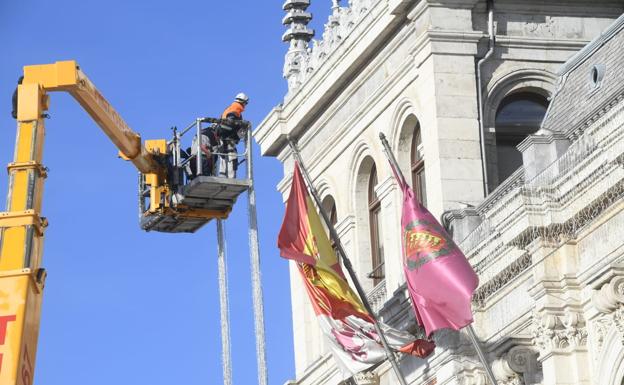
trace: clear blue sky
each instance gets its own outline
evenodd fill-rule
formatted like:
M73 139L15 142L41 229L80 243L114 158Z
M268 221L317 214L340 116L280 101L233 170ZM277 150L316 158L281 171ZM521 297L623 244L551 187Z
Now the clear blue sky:
M38 385L183 384L217 384L221 382L219 316L216 262L215 225L211 223L192 236L141 232L137 224L136 172L132 165L117 158L115 148L81 108L66 94L52 94L45 147L45 165L51 169L45 189L43 214L51 222L46 234L44 264L49 274L45 291L35 381ZM279 40L283 32L281 1L216 1L38 0L20 1L0 0L0 165L12 161L16 123L10 116L10 99L22 66L74 59L131 126L145 138L169 138L171 125L184 126L197 116L218 115L237 92L244 91L252 97L246 116L256 125L283 97L286 86L281 74L286 45ZM260 158L256 147L256 171L270 384L282 384L294 376L290 301L287 262L278 256L275 239L283 216L282 200L274 187L281 177L281 166L274 158ZM247 235L246 199L243 195L227 224L234 384L256 384L256 368ZM332 2L318 0L310 10L318 14L313 26L318 29L326 19ZM7 177L0 178L0 194L6 194Z

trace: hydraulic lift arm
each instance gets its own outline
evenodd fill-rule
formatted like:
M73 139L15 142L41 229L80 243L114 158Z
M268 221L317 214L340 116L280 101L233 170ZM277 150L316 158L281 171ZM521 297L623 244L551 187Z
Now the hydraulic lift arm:
M0 212L0 385L32 385L45 271L41 267L41 261L44 233L47 222L41 215L43 184L46 177L46 170L42 163L43 143L45 132L44 117L49 105L48 91L65 91L71 94L98 124L120 151L120 155L134 164L140 172L151 178L155 186L159 186L158 179L165 179L166 170L156 160L156 156L166 152L166 140L146 141L146 148L142 145L140 136L134 133L73 61L64 61L53 64L28 66L24 67L24 80L18 87L18 124L14 160L8 165L9 187L6 212Z
M158 172L159 167L154 161L152 155L143 148L140 135L131 130L125 122L80 69L74 61L62 61L55 64L24 66L24 79L18 93L18 121L32 121L39 118L43 109L47 109L47 97L46 92L55 91L65 91L71 94L88 113L117 147L124 158L133 162L140 171L145 174ZM42 101L39 105L35 104L35 99Z

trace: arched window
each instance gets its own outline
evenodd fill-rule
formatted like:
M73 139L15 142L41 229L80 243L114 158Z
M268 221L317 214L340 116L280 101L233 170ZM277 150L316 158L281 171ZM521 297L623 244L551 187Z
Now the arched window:
M417 123L414 129L411 146L411 165L412 187L418 200L424 205L426 206L426 189L425 174L424 151L419 123Z
M373 279L373 284L376 285L384 279L385 275L382 233L381 222L381 203L375 191L375 187L378 183L378 179L377 175L376 166L373 164L370 174L368 186L368 197L369 219L371 246L372 270L368 275L368 277Z
M497 109L495 122L496 140L497 166L499 184L501 183L522 165L522 155L516 147L521 142L529 135L538 131L547 109L548 105L547 99L543 96L539 94L531 92L518 92L510 95L504 98Z

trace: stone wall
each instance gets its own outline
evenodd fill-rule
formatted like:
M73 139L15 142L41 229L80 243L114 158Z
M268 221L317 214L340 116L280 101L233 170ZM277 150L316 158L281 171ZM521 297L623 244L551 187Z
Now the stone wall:
M588 355L581 332L588 322L608 323L601 314L584 315L586 291L577 277L568 279L568 274L586 261L568 262L569 255L585 255L568 244L554 244L539 233L532 239L526 237L527 230L572 215L593 199L600 199L610 181L589 178L600 161L611 161L610 173L617 170L616 156L598 158L596 144L614 136L601 127L592 145L574 144L557 167L539 171L537 181L528 180L522 168L506 181L493 181L499 188L484 201L478 126L475 61L487 51L485 1L472 0L386 0L371 2L353 0L350 8L335 8L322 41L311 43L305 74L299 74L284 101L271 112L254 132L264 156L277 156L284 166L284 178L277 187L286 200L294 161L286 144L287 134L298 142L306 166L323 198L330 194L336 202L338 217L337 229L364 287L371 292L383 319L398 326L417 331L407 300L401 264L399 234L400 194L393 180L378 138L379 132L386 134L404 172L409 173L411 132L418 121L423 138L428 207L438 218L446 210L478 205L469 215L458 215L473 221L462 230L462 245L482 279L475 306L477 328L487 347L502 383L549 383L563 366ZM590 8L586 2L575 0L550 2L495 0L497 42L493 57L483 67L485 142L493 142L495 110L506 95L528 88L549 95L554 91L560 66L623 11L624 4L614 1L595 1ZM328 353L297 274L290 270L297 384L338 384L340 376ZM484 375L466 339L461 334L448 332L437 335L438 351L427 361L404 357L401 364L413 384L484 384ZM367 199L368 174L374 162L379 182L375 189L382 205L382 223L386 262L386 279L375 288L367 275L371 270ZM551 333L576 333L569 341L581 335L577 346L552 353L541 353L533 341ZM375 370L381 384L395 383L386 362ZM555 206L546 188L556 181L563 206ZM555 383L588 384L588 372L576 371L576 378ZM585 163L581 173L574 171L579 159L591 153L595 163ZM569 289L570 301L554 305L549 301ZM556 179L562 169L568 173L566 179ZM550 306L560 306L554 315L549 313ZM488 161L495 167L496 158L488 156ZM605 220L599 214L591 223ZM466 236L476 224L478 229Z

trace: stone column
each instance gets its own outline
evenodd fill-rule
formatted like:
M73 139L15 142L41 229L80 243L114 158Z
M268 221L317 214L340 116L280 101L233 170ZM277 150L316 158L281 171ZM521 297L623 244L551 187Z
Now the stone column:
M402 262L401 227L400 221L402 206L401 204L402 200L401 193L393 176L390 176L383 180L376 186L375 191L381 203L381 216L382 236L384 248L385 277L387 293L391 293L399 287L405 281L404 276Z
M461 203L477 204L484 198L479 136L476 87L475 57L478 53L477 45L484 34L473 30L473 8L476 2L452 2L439 1L436 6L430 5L422 18L427 17L431 24L426 29L419 25L417 32L427 36L428 47L422 50L420 54L431 55L419 68L420 74L419 87L423 95L428 95L420 107L423 112L419 117L426 154L426 178L428 194L428 207L437 217L445 210L458 208Z
M533 321L533 332L534 342L539 350L539 360L543 368L543 384L570 385L590 385L589 356L587 346L587 327L581 300L582 287L576 276L578 259L574 242L555 248L548 240L538 239L528 246L534 265L533 272L535 285L529 290L536 302Z

